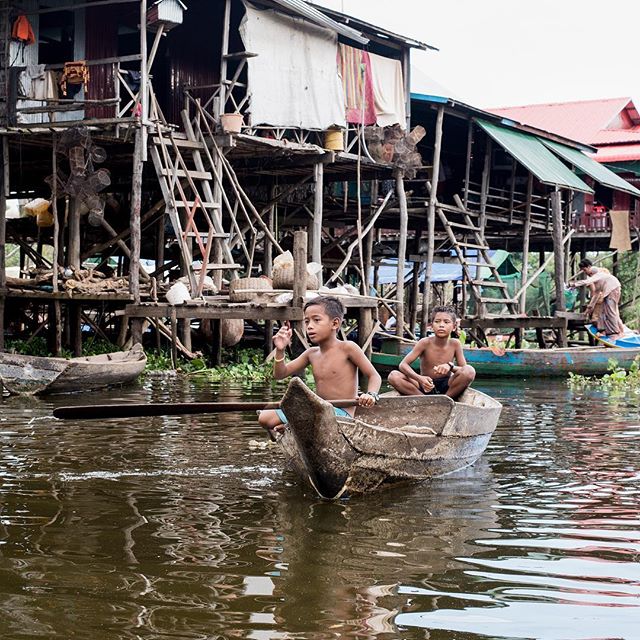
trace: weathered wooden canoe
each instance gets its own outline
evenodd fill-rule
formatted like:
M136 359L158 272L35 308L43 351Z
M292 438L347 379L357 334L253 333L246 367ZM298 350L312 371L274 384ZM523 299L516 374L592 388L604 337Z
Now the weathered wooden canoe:
M15 394L48 394L74 392L131 382L144 370L147 359L141 345L135 345L130 351L117 352L93 356L68 359L52 357L40 357L6 353L0 353L0 381L9 392Z
M617 339L613 339L609 336L604 336L598 335L597 327L592 324L586 327L587 331L600 343L607 347L619 349L640 349L640 334L634 331L625 325L624 328L625 330L623 335Z
M376 406L368 409L358 407L354 419L336 417L332 405L317 396L298 379L293 378L280 404L290 422L277 441L296 472L324 499L334 499L349 494L366 492L394 483L420 481L454 472L472 464L482 455L497 424L502 404L482 393L469 388L457 403L445 396L399 396L395 394L384 394Z
M507 349L503 352L495 352L488 348L464 348L463 352L467 363L475 368L477 377L494 377L498 376L521 377L567 377L570 373L588 376L605 375L610 369L610 361L614 360L620 368L629 369L636 357L640 356L640 348L613 349L606 347L569 347L554 349ZM411 349L412 345L403 344L399 354L374 352L370 360L381 373L397 369L402 359ZM419 362L415 361L414 368L419 369Z

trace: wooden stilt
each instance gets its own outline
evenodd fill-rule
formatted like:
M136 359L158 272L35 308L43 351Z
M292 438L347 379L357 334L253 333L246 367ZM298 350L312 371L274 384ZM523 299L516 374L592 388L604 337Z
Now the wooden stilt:
M480 204L480 214L478 224L480 231L481 237L484 238L486 223L486 209L490 182L491 170L491 163L492 143L491 138L487 137L486 142L484 162L482 177Z
M293 245L294 270L293 293L292 306L301 308L305 305L306 283L307 232L303 231L295 231ZM301 321L292 321L291 325L294 332L294 336L298 335L298 340L294 339L292 347L295 356L303 347L300 336L304 336L304 329Z
M529 247L530 243L530 231L532 204L533 180L533 175L530 171L528 177L523 234L522 262L521 275L521 287L523 287L527 281L528 277ZM526 313L527 290L525 288L519 300L519 309L520 313ZM523 333L522 329L516 329L516 348L521 348Z
M472 159L473 139L474 132L473 127L473 121L469 119L468 126L467 137L466 158L465 167L464 190L463 196L464 208L468 209L468 201L469 187L471 163Z
M437 187L439 178L444 112L444 108L441 104L438 108L436 122L435 137L433 161L432 178L431 182L432 186L429 198L428 209L428 224L427 229L428 243L427 260L426 265L422 308L421 329L421 335L425 335L429 317L432 269L434 257L435 245L435 227L437 192Z
M53 231L53 268L52 285L53 293L57 293L59 289L59 280L58 267L60 260L59 250L60 242L60 225L58 215L57 201L58 197L57 188L58 177L57 160L57 135L54 131L52 139L52 213L54 222ZM53 349L53 353L56 357L61 353L62 343L61 309L59 300L55 300L53 304L54 328Z
M398 247L396 285L396 333L399 337L403 337L404 333L405 316L404 287L404 272L406 253L408 222L407 200L404 185L404 179L402 170L397 170L395 174L396 182L396 192L400 210Z
M314 165L314 204L312 230L311 260L318 263L322 262L321 252L322 248L323 203L324 183L324 167L323 163L319 162ZM319 274L320 285L322 285L322 273Z
M5 311L6 289L6 255L5 251L6 233L6 205L8 186L5 181L6 179L6 172L3 168L0 178L0 351L4 351L5 347L4 335L5 331ZM6 166L8 159L8 144L6 136L2 136L0 147L0 166Z
M143 157L143 127L136 130L133 164L132 192L131 199L130 223L131 233L130 239L131 245L131 252L129 278L129 289L136 303L140 303L140 266L139 262L140 258L141 238L140 218L142 189Z
M70 203L69 227L68 248L68 254L67 263L70 268L80 270L80 220L79 201L77 198L73 198Z
M553 241L555 272L556 307L556 312L561 312L566 310L564 291L565 284L564 273L563 223L562 217L561 198L561 191L555 191L550 195L553 221L552 236ZM561 347L567 346L567 340L566 331L558 330L558 341Z

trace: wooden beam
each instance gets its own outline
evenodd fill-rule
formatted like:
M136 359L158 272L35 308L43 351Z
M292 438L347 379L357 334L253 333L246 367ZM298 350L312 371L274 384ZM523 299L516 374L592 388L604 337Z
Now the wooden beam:
M557 190L552 193L550 197L551 201L551 211L553 220L552 235L553 244L554 266L556 301L556 311L566 311L564 292L565 283L564 272L565 263L564 259L563 232L563 224L561 202L561 192ZM564 340L561 336L561 345L566 347L566 335L564 335Z
M434 148L432 178L431 182L432 186L429 197L427 234L428 238L428 245L423 298L421 325L421 335L425 335L429 317L429 313L432 269L435 250L435 227L437 196L437 188L439 177L443 128L444 108L441 104L437 112Z

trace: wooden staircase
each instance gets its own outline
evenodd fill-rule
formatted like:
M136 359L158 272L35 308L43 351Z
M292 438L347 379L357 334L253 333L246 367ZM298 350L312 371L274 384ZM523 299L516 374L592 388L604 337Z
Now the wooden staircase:
M232 278L236 277L235 272L242 266L234 262L227 240L230 236L223 227L221 194L216 175L220 176L219 170L212 166L210 152L206 149L204 135L198 126L194 127L183 111L183 121L186 134L179 135L158 123L150 137L150 152L162 192L191 286L192 298L201 297L206 275L218 273L216 280L221 281L221 272L230 271ZM194 267L194 247L198 249L202 263L202 268ZM216 256L216 262L210 262L212 256Z
M456 197L456 207L452 207L436 204L436 211L449 239L463 270L465 279L470 287L471 294L476 303L476 317L485 318L496 316L503 317L514 317L518 315L518 300L509 298L509 292L489 254L490 247L487 245L480 228L473 222L478 216L466 210L461 200ZM481 268L489 269L492 279L478 279L478 274ZM486 304L501 305L499 313L487 313ZM495 297L488 297L483 294L483 289L495 289L499 295ZM474 250L475 256L467 256L468 250Z

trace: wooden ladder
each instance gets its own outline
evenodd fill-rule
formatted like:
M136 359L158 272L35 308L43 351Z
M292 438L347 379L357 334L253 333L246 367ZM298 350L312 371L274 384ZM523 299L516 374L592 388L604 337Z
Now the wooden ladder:
M498 271L489 254L490 248L487 244L479 227L475 225L471 214L465 208L461 200L456 196L456 207L446 207L440 203L436 204L436 210L464 272L465 278L470 286L472 295L476 303L478 317L491 317L486 311L486 304L503 305L501 312L495 315L502 317L514 317L519 315L517 300L510 298L507 286L502 280ZM483 289L496 289L499 294L496 298L483 296ZM491 273L491 279L479 279L480 268L487 268ZM470 260L466 253L468 249L476 250L475 260ZM472 241L467 240L471 236ZM481 255L482 261L478 260ZM455 216L456 220L451 219Z
M193 298L201 296L206 275L211 272L231 271L231 278L237 277L235 271L242 267L234 261L227 240L230 236L223 228L221 203L213 184L214 176L201 159L205 143L201 136L197 138L190 123L184 114L186 137L178 136L171 130L158 124L150 137L150 152L166 206L184 262L187 268ZM203 260L201 269L194 268L194 241ZM214 255L222 256L221 261L216 263L208 262L215 246Z

